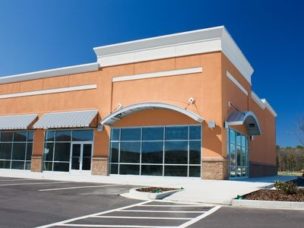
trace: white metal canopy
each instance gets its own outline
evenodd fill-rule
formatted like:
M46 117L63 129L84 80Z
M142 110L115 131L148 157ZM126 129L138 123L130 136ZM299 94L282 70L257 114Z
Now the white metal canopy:
M34 124L34 128L37 129L61 128L82 127L89 127L91 123L98 113L97 110L85 110L85 111L63 112L52 113L48 113L44 115Z
M104 118L100 123L102 125L111 125L122 118L130 114L140 111L150 109L166 109L175 111L183 114L191 118L196 121L201 123L204 119L199 115L183 108L174 105L158 102L147 102L145 103L140 103L127 106L116 111Z
M226 122L226 126L231 126L244 125L247 131L248 135L252 136L255 135L261 135L261 130L260 125L258 119L253 112L249 111L243 112L235 111L230 114Z
M14 115L4 116L0 116L0 130L21 130L29 128L30 125L36 120L37 116L37 114L29 114L27 115Z

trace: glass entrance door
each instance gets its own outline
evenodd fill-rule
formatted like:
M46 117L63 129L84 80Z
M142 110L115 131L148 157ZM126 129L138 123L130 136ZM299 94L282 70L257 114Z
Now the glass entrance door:
M72 143L71 152L71 160L70 164L71 164L70 170L73 171L87 171L91 170L91 166L92 148L92 144L90 143Z

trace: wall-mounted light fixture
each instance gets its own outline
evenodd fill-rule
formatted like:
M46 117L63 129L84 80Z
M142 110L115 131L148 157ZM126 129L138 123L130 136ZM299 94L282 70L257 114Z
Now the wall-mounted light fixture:
M208 123L208 127L212 129L214 129L216 126L216 124L214 120L209 120Z

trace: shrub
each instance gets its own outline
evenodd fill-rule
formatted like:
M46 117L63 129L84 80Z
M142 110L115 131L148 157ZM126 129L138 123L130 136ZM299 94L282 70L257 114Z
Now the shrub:
M297 192L297 185L295 183L291 182L284 182L276 181L274 185L274 187L280 191L284 192L284 193L289 195L290 194L296 194Z

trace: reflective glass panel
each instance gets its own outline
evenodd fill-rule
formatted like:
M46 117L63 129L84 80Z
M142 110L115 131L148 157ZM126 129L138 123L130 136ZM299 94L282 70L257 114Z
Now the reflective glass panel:
M118 158L119 144L118 142L112 142L111 145L111 162L118 162Z
M142 165L141 175L147 175L158 176L162 176L162 174L163 166L157 165Z
M187 175L187 166L165 166L165 176L182 176L186 177Z
M200 140L201 138L201 127L199 126L191 126L189 127L190 133L190 140Z
M75 141L92 141L93 139L93 131L91 130L73 130L72 133L72 140Z
M71 131L67 130L68 131L63 131L59 130L61 131L56 131L55 137L55 141L71 141Z
M26 144L27 143L13 143L13 150L12 159L15 160L25 160Z
M165 129L166 139L169 140L187 140L188 138L188 128L187 126L183 126L181 127L166 127Z
M111 140L116 140L114 141L119 140L120 134L120 129L115 129L115 128L111 130Z
M139 175L139 165L120 165L120 174L136 175Z
M142 145L142 163L163 163L163 142L143 142Z
M140 143L138 142L121 142L120 145L120 162L131 163L139 163L140 153Z
M141 140L141 129L139 128L125 128L121 129L121 141L128 141L133 140L131 141L137 140Z
M186 141L169 141L165 142L165 163L168 164L187 164L188 162L188 142Z
M163 138L164 128L162 127L147 127L142 129L142 140L163 140Z
M70 145L72 144L68 143L56 143L55 148L55 154L54 161L69 161L70 159Z
M190 141L189 144L189 164L200 164L201 162L201 145L200 141Z

